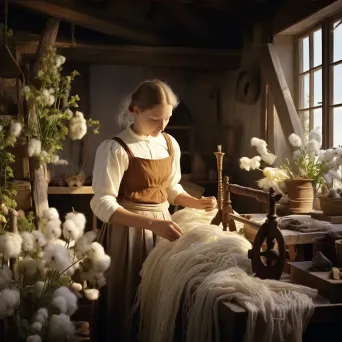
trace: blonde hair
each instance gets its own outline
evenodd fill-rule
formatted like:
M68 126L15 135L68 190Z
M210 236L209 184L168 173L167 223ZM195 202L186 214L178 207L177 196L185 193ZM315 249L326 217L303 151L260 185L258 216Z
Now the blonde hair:
M173 109L176 108L179 102L177 97L171 88L164 82L157 79L149 80L142 82L131 96L130 102L128 108L128 112L123 112L119 120L121 128L126 128L134 121L133 116L135 106L139 110L143 111L154 108L156 105L163 104L171 105Z

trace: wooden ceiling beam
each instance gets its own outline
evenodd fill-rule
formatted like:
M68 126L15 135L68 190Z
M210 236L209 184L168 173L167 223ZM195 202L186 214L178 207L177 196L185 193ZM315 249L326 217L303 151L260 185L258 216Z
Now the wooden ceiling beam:
M27 0L10 0L12 5L13 4L19 5L20 7L39 12L47 16L55 17L101 33L122 38L139 44L154 45L162 45L165 41L154 32L147 31L142 29L138 30L126 27L115 22L112 17L108 18L108 12L90 8L87 8L83 5L68 1L58 2Z
M69 42L56 41L55 45L58 49L58 53L64 55L68 60L85 63L96 64L131 65L157 67L172 67L202 69L219 69L234 70L238 68L240 64L240 51L236 50L212 49L202 49L175 47L160 47L99 45L87 44L78 42L76 46ZM23 55L31 55L35 54L38 46L38 41L29 41L26 39L20 42L18 37L12 41L15 45L18 52Z

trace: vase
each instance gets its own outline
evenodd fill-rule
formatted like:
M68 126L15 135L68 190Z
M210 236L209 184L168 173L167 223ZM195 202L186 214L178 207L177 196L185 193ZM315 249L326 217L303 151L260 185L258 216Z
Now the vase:
M289 179L285 181L286 187L289 200L289 210L291 214L306 214L310 213L313 209L314 197L314 191L313 180L309 179Z

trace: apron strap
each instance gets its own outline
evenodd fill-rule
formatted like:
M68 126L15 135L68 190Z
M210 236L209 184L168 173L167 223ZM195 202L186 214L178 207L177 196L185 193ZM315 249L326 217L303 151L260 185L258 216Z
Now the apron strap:
M126 152L127 153L129 158L131 159L132 158L133 160L134 156L131 150L123 140L117 137L115 137L112 139L119 143Z
M162 133L166 141L169 155L172 157L173 157L174 151L171 139L169 135L166 133L164 132Z

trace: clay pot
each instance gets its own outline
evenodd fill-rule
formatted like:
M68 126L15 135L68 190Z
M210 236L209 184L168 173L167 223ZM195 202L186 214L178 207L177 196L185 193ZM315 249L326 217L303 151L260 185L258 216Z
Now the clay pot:
M322 209L324 215L329 216L341 216L342 214L342 198L332 198L325 196L321 196L323 197L319 197L321 209Z
M286 187L289 200L289 210L291 214L307 214L313 210L314 192L313 184L313 180L307 179L289 179L285 181Z

